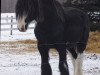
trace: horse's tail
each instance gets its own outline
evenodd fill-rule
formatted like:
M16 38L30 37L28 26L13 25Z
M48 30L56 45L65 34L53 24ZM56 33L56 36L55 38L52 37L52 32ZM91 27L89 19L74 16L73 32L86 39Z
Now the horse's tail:
M89 35L90 27L89 29L89 25L90 21L89 23L89 18L87 14L85 13L80 17L82 17L83 23L82 23L84 27L83 32L83 39L85 43L87 43Z

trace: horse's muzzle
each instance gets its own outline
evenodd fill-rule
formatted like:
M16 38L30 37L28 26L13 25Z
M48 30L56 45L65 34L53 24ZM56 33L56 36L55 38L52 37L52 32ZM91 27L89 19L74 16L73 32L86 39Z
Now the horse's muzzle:
M19 28L17 29L21 32L25 32L27 30L25 28L21 28L20 30Z

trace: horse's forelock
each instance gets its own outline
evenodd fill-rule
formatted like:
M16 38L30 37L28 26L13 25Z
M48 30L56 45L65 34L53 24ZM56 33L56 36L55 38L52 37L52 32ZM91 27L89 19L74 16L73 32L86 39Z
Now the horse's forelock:
M16 11L16 18L20 18L27 15L29 13L35 11L32 9L35 9L33 5L34 5L34 0L18 0L16 6L15 13Z

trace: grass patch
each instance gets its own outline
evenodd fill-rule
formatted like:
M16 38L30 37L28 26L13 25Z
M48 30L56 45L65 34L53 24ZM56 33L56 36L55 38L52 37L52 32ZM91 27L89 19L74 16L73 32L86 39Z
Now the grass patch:
M11 41L4 42L0 42L0 44L18 44L16 43L21 44L36 44L38 42L36 40L32 40L28 39L30 40L25 40L13 41L9 42Z
M100 32L98 31L94 31L96 32L90 32L89 37L88 44L86 50L87 52L91 52L100 53ZM37 43L37 41L35 40L22 40L20 41L6 42L0 42L0 44L4 44L7 45L5 44L11 45L13 45L9 47L15 47L19 48L22 47L22 46L17 47L19 46L16 45L22 44L27 45L25 44L30 45L28 46L30 47L23 46L23 47L25 47L24 51L25 50L29 51L27 50L32 51L33 51L35 47L35 49L36 51L36 45L33 47L34 46L29 46L31 45L38 44Z
M0 49L1 51L0 52L7 53L5 52L13 54L18 54L31 53L37 51L37 44L36 46L37 41L35 40L23 40L19 41L13 41L9 42L11 41L4 42L0 42Z
M86 50L90 52L100 53L100 32L98 31L94 31L96 32L90 32L88 43Z

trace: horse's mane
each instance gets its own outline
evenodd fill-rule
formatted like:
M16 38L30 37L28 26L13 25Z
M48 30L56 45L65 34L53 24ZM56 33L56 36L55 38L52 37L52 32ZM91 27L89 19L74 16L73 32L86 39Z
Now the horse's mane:
M62 5L68 1L66 0L55 0L58 2Z
M44 15L43 9L43 5L41 0L38 0L38 20L39 22L43 22L44 18L44 16L43 13Z
M64 16L62 6L59 2L55 0L51 0L50 3L52 2L52 3L54 7L54 8L50 10L55 12L52 13L56 13L56 14L63 22L64 20ZM42 4L43 1L42 0L38 0L38 18L39 22L43 22L44 18L43 3ZM49 11L46 12L49 13ZM45 6L46 6L46 5L45 4ZM50 5L49 4L49 6L50 6Z
M57 12L57 14L62 21L64 22L65 21L64 16L64 12L63 7L59 2L54 0L55 7Z
M44 16L43 3L42 4L43 0L18 0L16 6L15 10L16 14L16 18L18 18L19 16L19 18L23 16L23 15L27 15L29 12L33 12L32 14L33 14L37 17L37 21L42 22L44 20ZM59 18L64 21L63 12L62 8L60 4L60 3L55 0L51 0L48 2L52 2L53 6L54 4L54 9L51 9L51 11L55 11L55 10L57 11L52 13L56 13L56 16L57 14ZM47 13L49 13L48 10ZM50 6L50 5L49 4L49 6ZM35 7L34 8L34 6L35 6ZM35 14L34 12L35 11ZM37 11L37 12L36 13L36 11Z

